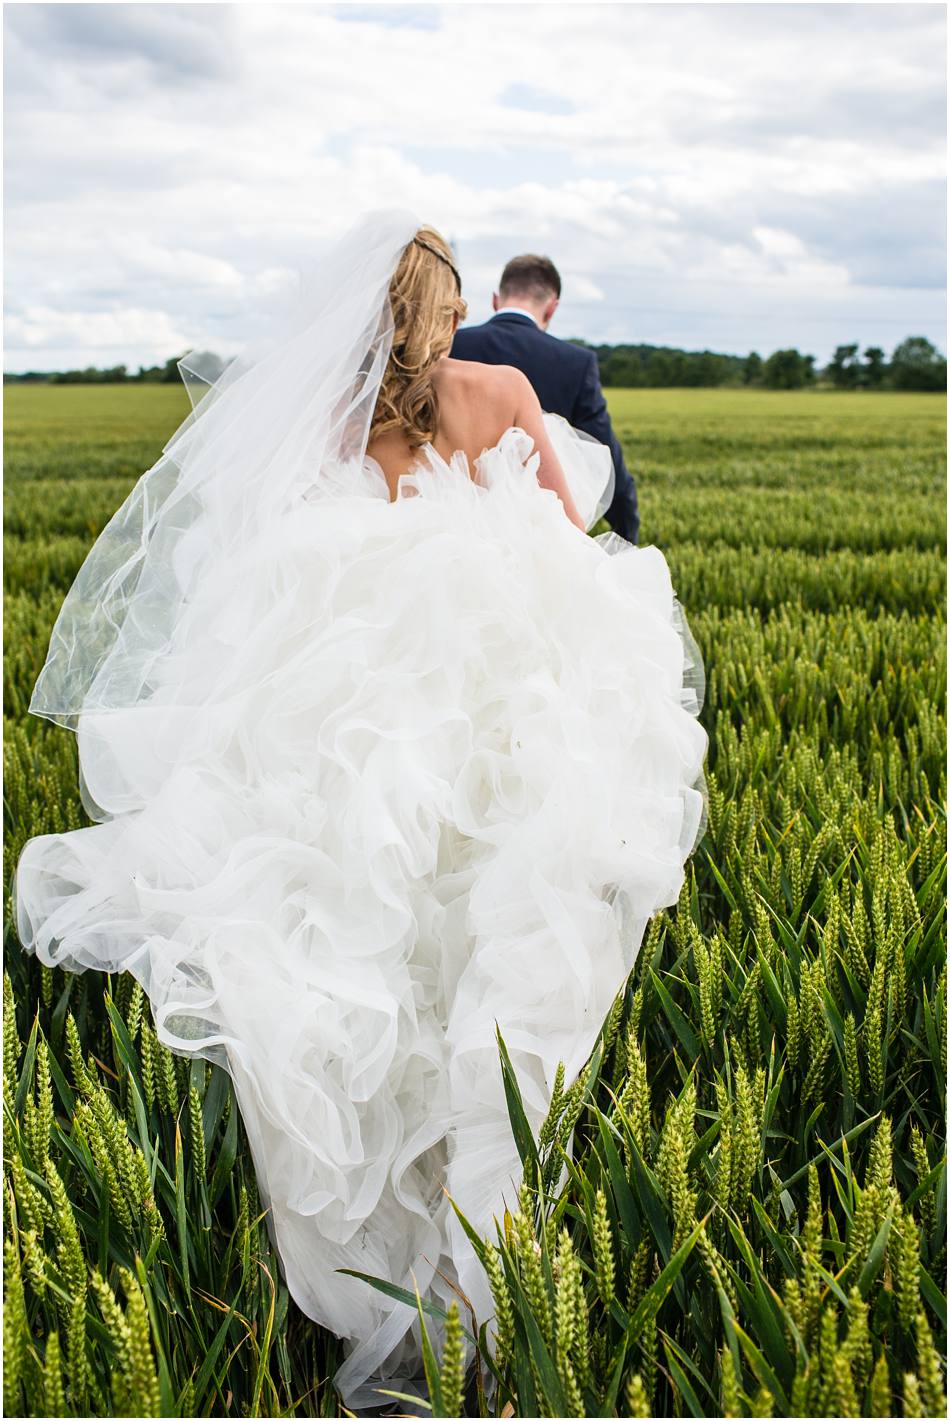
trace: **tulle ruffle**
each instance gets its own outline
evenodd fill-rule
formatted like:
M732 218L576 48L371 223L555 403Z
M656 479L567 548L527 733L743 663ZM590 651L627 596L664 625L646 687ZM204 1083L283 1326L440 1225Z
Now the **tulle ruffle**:
M429 451L392 502L372 460L336 466L231 559L205 558L175 644L149 671L150 698L125 709L87 710L77 721L83 796L96 825L29 841L17 865L16 910L20 940L49 965L131 971L148 990L161 1039L175 1050L206 1056L231 1072L288 1285L304 1312L348 1341L338 1384L347 1404L361 1405L370 1383L401 1386L419 1367L414 1312L337 1269L368 1271L448 1304L458 1283L483 1321L492 1314L490 1292L444 1191L481 1231L515 1201L520 1169L507 1118L494 1034L501 1028L535 1128L546 1113L558 1060L574 1079L635 959L648 918L676 900L702 821L701 661L683 623L661 552L587 537L568 522L555 495L538 487L528 436L513 429L478 462L477 477Z

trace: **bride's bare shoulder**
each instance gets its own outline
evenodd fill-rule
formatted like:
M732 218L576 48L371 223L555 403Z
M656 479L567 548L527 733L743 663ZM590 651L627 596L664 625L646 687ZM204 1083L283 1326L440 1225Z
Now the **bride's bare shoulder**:
M526 388L530 389L530 383L521 371L512 366L453 359L448 357L440 362L434 379L440 399L457 397L464 400L474 397L493 406L508 408L517 406Z

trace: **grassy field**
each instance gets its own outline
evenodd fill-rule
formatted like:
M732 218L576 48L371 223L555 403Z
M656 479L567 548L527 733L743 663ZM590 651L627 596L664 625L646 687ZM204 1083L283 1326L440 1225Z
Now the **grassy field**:
M497 1412L527 1416L934 1416L944 1414L946 1221L945 664L945 401L938 396L702 391L614 391L609 402L640 492L644 540L663 547L707 665L710 823L677 908L653 920L637 968L609 1018L587 1076L555 1101L540 1139L520 1138L527 1175L521 1210L482 1251L497 1302ZM128 980L47 972L20 952L8 926L4 1011L5 1407L6 1415L338 1415L330 1382L336 1346L296 1312L276 1270L227 1078L218 1070L174 1058L157 1042L141 992ZM57 608L91 541L188 408L177 387L6 388L5 882L28 835L81 825L73 736L24 714ZM463 1307L431 1379L436 1415L484 1414L481 1395L461 1396L456 1329L472 1325ZM549 1196L572 1127L575 1160L561 1194Z

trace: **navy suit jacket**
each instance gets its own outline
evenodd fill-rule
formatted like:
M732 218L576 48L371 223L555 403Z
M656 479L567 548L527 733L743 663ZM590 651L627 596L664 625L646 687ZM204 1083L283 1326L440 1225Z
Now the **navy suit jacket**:
M508 364L522 371L533 386L543 410L556 413L610 448L615 472L615 494L606 516L613 529L634 544L637 539L639 520L635 484L624 463L621 447L612 428L601 386L596 354L544 332L529 316L503 311L484 324L457 330L451 351L451 357L491 364Z

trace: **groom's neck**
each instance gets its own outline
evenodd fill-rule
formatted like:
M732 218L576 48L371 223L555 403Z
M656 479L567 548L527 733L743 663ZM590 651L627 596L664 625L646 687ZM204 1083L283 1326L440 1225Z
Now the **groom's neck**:
M557 305L557 300L541 300L528 294L509 290L493 295L493 309L496 314L504 310L516 310L530 315L542 330L547 330Z
M532 322L540 327L540 322L535 314L525 307L513 301L497 307L495 315L512 314L529 318Z

